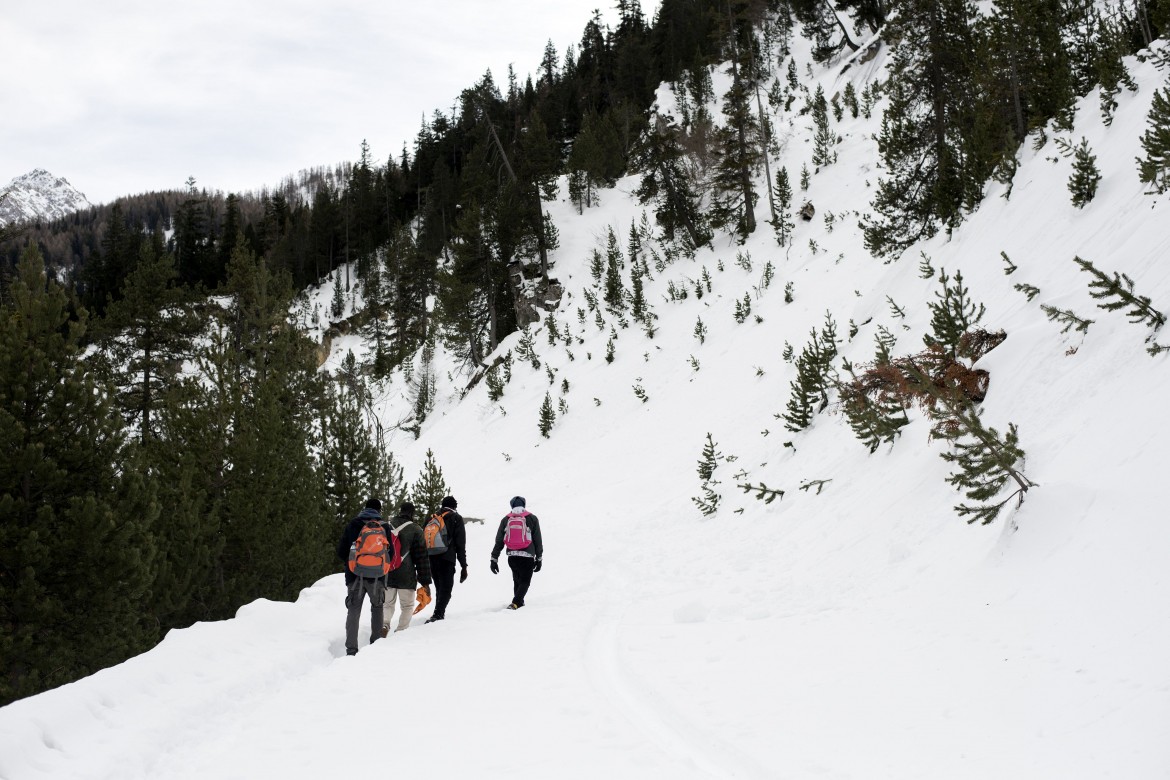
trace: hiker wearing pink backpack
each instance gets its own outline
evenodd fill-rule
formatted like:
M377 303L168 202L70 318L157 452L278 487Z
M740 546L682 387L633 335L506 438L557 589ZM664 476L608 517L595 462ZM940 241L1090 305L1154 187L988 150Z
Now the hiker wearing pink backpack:
M512 572L514 587L514 598L507 608L514 610L524 607L524 599L531 583L533 572L540 572L543 547L538 518L526 510L525 499L519 495L511 499L511 511L501 520L491 555L490 568L493 574L499 574L498 557L502 549L507 548L508 564Z

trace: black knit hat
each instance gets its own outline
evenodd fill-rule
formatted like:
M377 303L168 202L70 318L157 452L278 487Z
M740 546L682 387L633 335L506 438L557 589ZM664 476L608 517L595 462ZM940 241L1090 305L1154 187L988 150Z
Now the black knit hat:
M449 508L453 509L457 508L457 503L456 499L452 496L447 496L442 499L441 504L441 508Z
M510 504L511 508L524 507L526 506L526 502L524 497L520 496L516 496L511 499Z
M410 502L408 501L401 504L399 512L400 516L407 517L413 517L415 506Z
M380 513L382 508L382 505L380 500L376 498L369 498L365 504L365 508L374 510Z

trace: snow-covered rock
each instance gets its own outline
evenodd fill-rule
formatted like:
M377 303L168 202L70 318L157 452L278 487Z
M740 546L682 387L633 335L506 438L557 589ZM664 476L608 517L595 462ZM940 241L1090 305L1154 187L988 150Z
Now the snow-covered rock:
M15 178L0 190L0 227L9 224L39 219L56 219L91 206L85 195L72 186L65 178L57 177L43 169L36 169L26 174Z

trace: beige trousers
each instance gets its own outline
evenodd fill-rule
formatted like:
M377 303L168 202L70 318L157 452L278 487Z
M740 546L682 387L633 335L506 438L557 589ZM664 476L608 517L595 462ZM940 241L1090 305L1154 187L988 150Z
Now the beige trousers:
M389 632L394 615L396 605L401 609L396 630L404 630L409 626L417 600L417 594L415 589L405 589L387 588L386 593L383 620L384 631Z

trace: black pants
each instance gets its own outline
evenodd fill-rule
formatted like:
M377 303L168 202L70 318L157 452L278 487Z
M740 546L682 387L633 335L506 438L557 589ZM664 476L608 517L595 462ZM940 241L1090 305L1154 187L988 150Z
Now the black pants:
M524 599L532 581L535 558L520 556L508 556L508 564L512 572L514 587L514 595L513 602L518 606L524 606Z
M445 559L440 556L432 556L430 559L431 571L436 592L435 605L432 617L445 617L445 611L451 598L455 576L456 563Z

